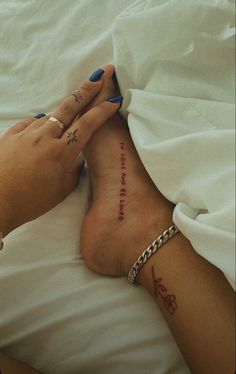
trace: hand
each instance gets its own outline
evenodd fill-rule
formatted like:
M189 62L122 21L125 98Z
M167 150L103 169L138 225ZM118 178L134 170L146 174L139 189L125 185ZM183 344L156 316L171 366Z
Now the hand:
M102 80L94 82L87 81L81 85L80 89L76 93L63 101L52 116L56 118L65 125L65 131L59 127L58 123L53 122L46 117L39 119L32 118L21 121L7 131L5 135L0 139L0 229L4 236L12 230L26 222L36 218L45 213L64 199L78 185L80 165L78 161L78 155L97 129L119 109L119 103L103 102L84 114L81 113L102 88Z

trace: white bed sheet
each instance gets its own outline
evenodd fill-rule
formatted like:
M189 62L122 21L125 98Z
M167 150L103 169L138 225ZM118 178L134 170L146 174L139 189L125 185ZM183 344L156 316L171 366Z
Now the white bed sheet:
M154 0L79 0L62 1L2 0L0 16L0 127L2 132L17 120L41 111L50 112L63 97L71 92L95 69L111 62L115 62L119 83L125 99L123 115L127 116L132 136L141 158L155 183L166 196L177 204L174 219L181 230L191 241L195 249L224 272L233 285L235 277L234 262L234 194L233 190L234 170L233 166L234 144L233 136L234 112L233 56L234 10L232 1ZM45 373L142 373L189 373L188 369L160 313L147 293L141 288L128 285L126 279L112 279L99 276L86 269L78 249L80 226L86 211L89 191L86 169L79 187L61 204L44 216L14 231L6 240L5 250L0 254L0 349L37 367Z
M183 233L191 242L196 251L222 270L233 287L235 287L235 13L234 2L230 0L202 0L198 1L176 0L164 1L150 0L136 2L135 13L132 7L121 15L116 25L115 42L116 60L120 85L129 91L126 95L128 122L133 139L141 159L154 182L166 197L177 204L174 214L174 221Z

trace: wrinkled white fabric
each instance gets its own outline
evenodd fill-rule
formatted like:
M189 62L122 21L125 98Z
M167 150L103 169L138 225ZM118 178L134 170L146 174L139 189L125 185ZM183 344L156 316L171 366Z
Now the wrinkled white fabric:
M59 1L54 2L30 0L2 0L0 15L0 129L2 133L15 121L42 111L51 112L64 96L68 95L97 68L111 62L115 63L121 91L125 97L123 115L127 117L133 140L144 164L156 185L166 197L177 204L174 216L175 222L199 253L221 269L233 285L235 277L234 262L234 94L234 7L232 1L202 0L81 0ZM86 269L78 249L80 227L86 211L89 191L87 172L85 171L79 187L61 204L44 216L12 232L6 240L5 249L0 254L0 349L38 368L45 373L73 374L82 373L177 373L189 373L188 369L158 309L148 294L140 287L133 287L124 279L112 279L99 276Z
M136 6L125 11L118 17L114 34L114 41L119 82L125 95L129 127L138 152L147 170L160 191L170 200L177 204L174 214L174 222L191 242L196 251L222 270L233 287L235 287L235 141L234 42L235 31L234 20L234 3L230 1L209 0L199 1L173 0L165 1L136 1Z

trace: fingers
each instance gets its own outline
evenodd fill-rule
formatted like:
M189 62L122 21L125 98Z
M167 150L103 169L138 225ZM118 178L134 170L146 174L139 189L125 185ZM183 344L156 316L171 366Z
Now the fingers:
M31 119L27 119L20 121L14 125L9 129L7 131L5 134L6 136L9 135L14 135L22 131L26 128L33 122L36 120L32 118Z
M120 107L123 97L119 96L114 98L108 99L112 101L107 101L100 104L90 110L81 117L70 127L65 132L60 140L65 147L65 151L70 159L73 160L77 155L81 151L91 138L96 131L111 117L115 114Z
M54 117L64 124L66 129L71 124L80 111L82 111L99 92L102 87L102 77L104 73L104 69L99 69L94 72L88 80L81 84L80 88L76 91L70 96L63 101L52 115ZM42 127L41 131L56 137L60 137L62 135L62 131L55 121L54 123L48 119L48 122Z
M39 121L39 119L44 117L45 118L45 115L44 113L40 113L35 116L31 118L27 118L18 122L9 129L6 133L6 135L13 135L17 134L21 132L27 128L33 123L37 121L37 123L42 121ZM44 118L44 122L45 120Z
M106 100L110 97L114 95L114 87L112 79L112 77L114 74L115 68L114 70L114 65L109 64L104 67L105 72L102 78L103 82L102 88L100 91L92 101L76 116L73 122L75 122L84 114L89 110Z

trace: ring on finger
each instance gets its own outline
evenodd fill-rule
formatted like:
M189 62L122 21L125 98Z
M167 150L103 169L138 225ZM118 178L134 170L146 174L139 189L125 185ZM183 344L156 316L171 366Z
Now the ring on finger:
M58 125L59 128L63 131L64 131L66 126L61 121L56 118L52 116L47 120L54 122L57 126Z

